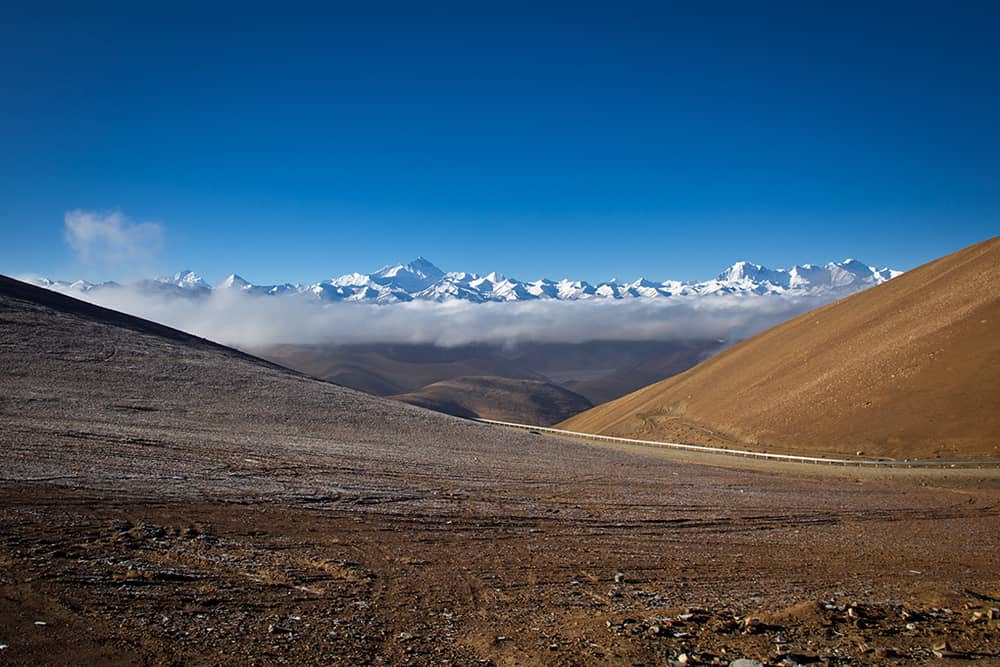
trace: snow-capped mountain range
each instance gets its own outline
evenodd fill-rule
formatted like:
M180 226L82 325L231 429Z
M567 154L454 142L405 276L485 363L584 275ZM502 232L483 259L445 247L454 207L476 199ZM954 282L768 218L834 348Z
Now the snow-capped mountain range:
M853 259L821 265L806 264L774 270L746 261L738 262L713 278L703 281L653 281L641 278L631 282L608 281L595 284L571 279L522 281L493 272L484 275L468 272L444 272L426 259L419 257L411 262L386 266L370 274L352 273L310 285L298 284L256 285L233 273L214 287L191 271L182 271L170 276L140 281L131 286L152 293L197 297L230 290L261 296L294 295L322 302L354 302L386 304L418 300L439 302L461 300L479 303L539 300L543 299L560 300L659 298L737 294L839 297L880 284L902 273L886 268L878 269ZM69 282L35 278L29 282L61 291L85 293L97 290L122 289L122 285L112 282L96 284L85 281Z

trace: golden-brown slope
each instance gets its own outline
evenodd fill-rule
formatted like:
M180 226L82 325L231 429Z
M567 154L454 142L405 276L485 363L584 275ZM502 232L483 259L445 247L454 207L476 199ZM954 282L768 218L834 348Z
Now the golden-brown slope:
M775 451L892 457L896 458L1000 459L1000 240L999 236L956 252L872 289L805 314L750 339L685 372L571 418L560 425L565 429L637 438L746 446Z

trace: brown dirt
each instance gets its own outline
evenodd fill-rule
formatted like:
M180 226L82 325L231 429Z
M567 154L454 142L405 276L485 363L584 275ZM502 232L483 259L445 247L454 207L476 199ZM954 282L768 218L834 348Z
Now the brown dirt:
M479 376L475 377L463 377L431 384L416 391L391 397L410 404L462 417L493 419L542 426L549 426L592 407L590 401L580 395L548 382Z
M880 286L800 316L729 349L690 370L569 419L559 426L571 430L636 438L731 446L790 453L839 455L920 459L1000 459L1000 236L935 261Z
M693 464L477 424L319 382L183 335L163 335L155 328L48 292L16 289L0 278L0 645L0 660L10 664L621 664L667 664L685 654L689 664L726 664L735 657L761 658L775 665L792 655L830 665L923 664L943 640L960 656L995 665L1000 659L1000 628L990 612L999 598L1000 496L996 471L924 471L921 478L883 473L876 479L800 475L793 469L732 470Z

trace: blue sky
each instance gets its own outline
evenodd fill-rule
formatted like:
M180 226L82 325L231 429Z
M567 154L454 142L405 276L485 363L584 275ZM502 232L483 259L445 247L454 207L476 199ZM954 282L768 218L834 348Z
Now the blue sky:
M520 278L706 278L739 258L776 266L852 257L905 269L1000 232L1000 56L997 3L880 4L875 8L818 3L713 3L703 11L660 3L541 9L513 3L332 3L324 9L284 3L276 10L183 5L13 8L0 12L0 273L102 279L192 268L214 282L233 270L256 282L311 281L424 255L446 270L502 271ZM119 212L126 222L159 224L159 243L133 257L78 253L65 240L64 216L72 211Z

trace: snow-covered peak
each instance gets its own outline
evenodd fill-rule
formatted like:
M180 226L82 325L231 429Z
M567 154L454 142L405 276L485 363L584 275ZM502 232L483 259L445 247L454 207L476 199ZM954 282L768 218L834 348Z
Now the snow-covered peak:
M235 273L231 274L217 285L216 288L227 289L247 289L252 287L251 283Z
M846 271L848 271L857 275L866 275L875 271L875 268L867 265L859 260L850 258L838 263L834 263L834 266L837 266Z
M539 299L553 299L559 297L559 291L555 283L546 279L542 279L531 282L525 284L525 289L528 294Z
M33 274L26 275L18 275L13 277L21 281L38 287L51 288L56 285L56 281L53 281L46 277Z
M763 283L768 282L779 285L787 282L784 270L773 271L761 265L746 261L739 261L718 275L715 280L725 283Z
M865 266L857 266L858 263L848 263L829 263L826 268L829 272L831 285L842 287L855 283L864 273L870 273Z
M607 283L601 283L595 288L594 293L597 296L607 298L622 298L623 292L627 291L627 288L621 289L617 284Z
M371 281L371 277L368 275L354 272L339 277L330 281L330 284L337 286L359 286L368 285Z
M625 287L630 288L644 288L648 287L655 288L660 286L660 285L649 280L642 276L630 284L629 282ZM613 280L608 282L611 284L615 284L616 281Z
M184 289L206 290L212 288L207 282L191 270L183 270L176 273L172 276L162 277L158 278L156 282L172 285Z
M429 261L422 257L418 257L410 262L402 264L388 265L373 274L373 276L390 278L399 276L401 274L411 274L423 278L439 278L445 276L444 272Z
M479 274L472 272L449 272L444 275L446 279L451 282L458 283L469 282L480 278Z
M444 272L427 259L421 256L419 256L407 264L410 269L416 272L420 275L428 277L434 277L438 278L443 276Z
M558 298L566 300L589 298L596 294L596 289L591 285L585 281L562 279L556 285Z
M826 285L829 284L829 268L817 266L812 264L806 264L802 265L795 265L789 271L788 287L792 289L801 288L822 284Z
M419 257L405 264L388 265L370 275L373 282L386 286L401 289L407 292L415 292L425 289L438 280L445 276L444 272L423 257Z

